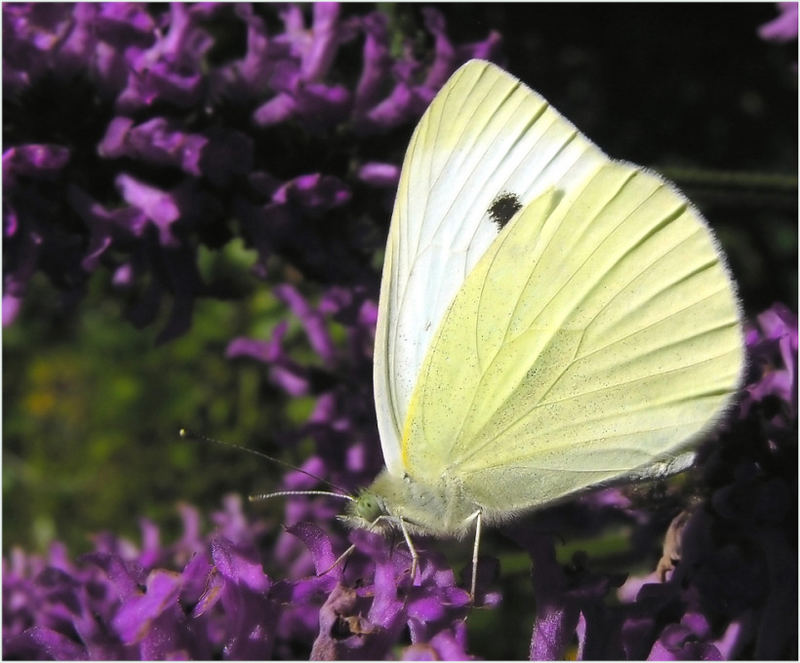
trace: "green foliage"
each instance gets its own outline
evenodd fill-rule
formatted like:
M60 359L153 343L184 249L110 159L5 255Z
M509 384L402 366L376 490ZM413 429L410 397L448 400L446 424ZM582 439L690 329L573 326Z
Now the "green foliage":
M208 508L219 505L220 496L231 491L252 489L260 476L280 473L249 455L178 437L179 427L186 426L267 451L271 440L259 439L263 432L305 420L309 403L293 402L287 416L281 416L287 399L276 390L267 394L266 368L254 362L230 361L224 357L226 345L235 336L246 333L265 339L285 312L265 287L242 303L202 299L197 305L192 332L168 344L154 346L158 325L139 331L124 319L108 292L109 284L98 275L85 302L71 314L65 314L49 296L48 285L35 278L29 297L36 302L37 314L6 330L4 341L4 442L3 491L4 543L41 551L54 538L65 540L76 551L88 549L87 533L108 529L138 539L138 517L147 516L162 524L174 525L175 502L183 500ZM238 278L248 262L240 247L228 245L217 256L201 256L201 269L227 270Z

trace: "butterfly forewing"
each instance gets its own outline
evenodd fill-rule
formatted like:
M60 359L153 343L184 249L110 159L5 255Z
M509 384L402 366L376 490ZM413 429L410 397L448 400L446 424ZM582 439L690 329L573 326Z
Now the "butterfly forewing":
M403 472L400 443L411 396L418 381L420 368L445 312L471 272L509 220L498 212L502 200L514 210L523 207L552 187L570 192L608 160L603 153L549 106L545 100L511 76L488 62L472 61L463 66L436 96L414 133L405 158L387 244L376 334L374 374L376 408L385 462L392 473Z

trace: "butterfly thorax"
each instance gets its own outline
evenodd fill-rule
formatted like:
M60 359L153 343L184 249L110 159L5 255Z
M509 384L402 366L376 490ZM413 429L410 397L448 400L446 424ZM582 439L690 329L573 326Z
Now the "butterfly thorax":
M352 526L369 528L380 531L399 527L399 519L403 520L408 531L420 535L450 536L460 538L474 527L471 516L481 508L465 496L459 484L444 477L435 486L416 480L407 474L398 476L384 470L369 487L362 492L351 505L345 520Z

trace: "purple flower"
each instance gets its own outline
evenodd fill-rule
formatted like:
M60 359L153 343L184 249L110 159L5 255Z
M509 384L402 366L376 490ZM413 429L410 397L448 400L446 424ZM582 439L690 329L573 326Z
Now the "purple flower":
M262 659L288 656L295 639L316 640L312 653L321 656L386 658L406 628L411 634L410 658L418 658L427 651L441 658L467 653L463 620L469 605L466 592L456 586L454 574L440 557L425 555L415 583L407 576L411 558L406 551L392 549L380 536L359 532L351 534L356 547L349 564L336 566L332 539L309 522L289 528L308 548L319 575L273 581L264 572L255 536L261 528L242 513L240 500L228 499L224 511L215 515L220 531L204 539L195 532L194 516L184 511L185 535L173 546L157 547L158 533L150 523L143 527L145 546L141 549L108 535L97 538L97 550L71 563L59 546L45 559L26 557L18 551L4 563L3 584L4 618L3 652L6 657L99 658L203 658Z
M77 302L91 272L107 268L126 295L128 317L139 326L155 321L160 303L178 289L190 302L199 296L228 296L228 283L200 283L190 258L201 244L215 249L231 232L229 213L239 218L243 237L261 255L253 275L269 279L267 264L275 254L321 281L338 284L364 284L375 276L363 256L377 248L376 235L357 218L376 224L390 204L389 195L376 195L372 211L354 208L353 189L358 186L391 187L397 166L374 167L355 150L352 171L325 172L326 154L308 164L302 164L305 147L264 144L264 127L280 127L287 136L296 130L328 140L338 132L357 146L360 134L384 132L415 119L451 70L473 55L493 55L499 40L494 33L484 42L462 46L450 42L441 15L426 9L425 24L436 40L436 58L429 71L406 50L399 58L390 55L387 19L377 11L344 18L336 3L268 7L283 27L276 31L250 4L142 5L134 3L56 5L4 4L4 92L13 100L11 126L29 126L31 117L49 117L48 133L66 137L63 145L29 139L44 127L6 136L4 232L15 239L4 244L4 322L9 325L21 309L27 282L36 271L45 271L54 287L68 290L70 300ZM246 34L245 52L211 58L218 46L218 17L240 24ZM178 303L160 339L171 337L189 328L191 305ZM354 45L361 56L360 71L344 74L338 70L342 47Z
M201 102L205 89L204 77L200 70L203 57L212 44L212 38L194 22L187 6L180 3L171 3L168 27L161 38L157 38L149 48L140 48L132 45L126 49L123 56L128 70L126 85L115 100L118 111L129 114L160 101L180 107L190 107ZM122 7L123 12L131 7Z
M70 149L57 145L45 145L29 144L6 150L3 155L3 186L7 189L12 187L16 176L25 176L39 178L46 178L60 170L66 165L70 157Z
M146 184L126 174L121 174L117 178L115 183L124 200L143 214L145 218L157 228L160 242L165 246L176 246L178 242L171 230L171 225L177 221L181 215L178 204L173 195Z
M270 379L292 397L307 394L309 385L307 371L296 363L283 351L282 342L288 327L288 323L282 322L274 329L271 341L263 341L241 337L230 341L225 355L230 358L239 357L249 357L270 365Z
M400 170L396 165L384 163L370 162L365 164L359 169L358 176L360 180L376 187L394 187L398 182L400 175Z
M157 532L151 524L143 528L149 550L138 550L132 544L107 536L98 538L97 551L84 556L73 565L57 545L46 559L24 556L17 551L10 562L4 561L3 588L4 614L3 652L6 657L97 658L103 659L210 658L225 652L230 658L269 658L280 607L270 599L270 580L264 575L251 539L234 542L225 538L202 539L194 529L194 515L184 511L185 536L172 546L154 548ZM225 512L216 518L238 520L251 536L258 531L241 513L238 501L228 500ZM155 568L156 562L172 568Z
M3 264L5 270L3 281L3 326L9 325L16 319L20 311L27 284L34 271L43 240L41 234L35 230L30 230L23 234L17 234L16 213L9 211L9 217L14 221L7 221L6 227L9 233L14 235L14 239L6 239L4 245L14 244L15 251L12 257Z
M465 645L460 627L469 602L466 592L456 586L454 576L439 557L424 558L416 580L412 585L408 572L411 561L407 551L398 550L392 551L381 537L358 530L352 536L356 551L345 575L363 579L355 582L362 585L360 589L353 589L353 580L335 585L320 611L320 630L312 650L312 658L332 659L345 658L385 658L406 627L410 630L412 652L427 648L439 657L443 651L457 651ZM318 571L328 568L333 561L329 548L311 544ZM374 570L366 577L365 571L374 565ZM370 564L365 568L365 560L360 558L363 553Z
M798 2L778 2L776 4L780 14L775 18L759 27L758 32L759 36L764 40L780 42L788 42L797 39L798 33Z
M349 189L338 178L313 174L299 177L281 186L272 196L274 202L280 204L291 204L300 208L303 212L310 213L326 212L348 202L351 197Z
M98 151L101 156L107 158L116 158L128 156L163 165L173 165L192 175L199 176L201 172L199 166L201 152L209 142L203 135L185 133L175 128L163 117L158 117L134 127L134 120L120 116L113 119L108 126L106 135L98 146Z
M745 411L755 402L759 402L770 396L778 398L792 407L791 414L797 414L797 358L798 344L797 317L785 305L777 304L757 317L758 326L749 330L747 339L753 359L754 369L761 371L763 378L747 387L748 398L742 403Z
M30 197L31 182L48 182L50 186L70 160L70 149L58 145L44 144L29 144L7 149L3 155L3 185L4 191L3 214L3 233L5 240L4 246L10 247L4 266L3 289L3 326L11 324L19 314L27 283L35 271L44 240L44 231L38 221L40 216L45 216L53 210L46 200L35 200ZM34 222L25 223L29 218Z
M708 638L710 630L709 625L702 615L686 613L679 624L670 625L664 629L648 655L647 660L724 660L717 648L712 644L703 641Z

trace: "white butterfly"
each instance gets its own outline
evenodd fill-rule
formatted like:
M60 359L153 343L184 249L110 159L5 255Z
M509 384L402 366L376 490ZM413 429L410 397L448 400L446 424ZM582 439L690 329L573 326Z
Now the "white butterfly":
M609 158L530 88L490 63L474 60L460 68L437 95L416 128L405 157L385 254L374 357L375 404L386 470L351 505L350 518L356 525L372 529L397 528L403 533L416 564L412 533L460 537L475 528L472 593L481 528L600 484L667 475L686 468L693 456L685 451L717 422L739 386L744 360L742 332L735 289L720 250L701 216L680 193L660 178L636 166Z

